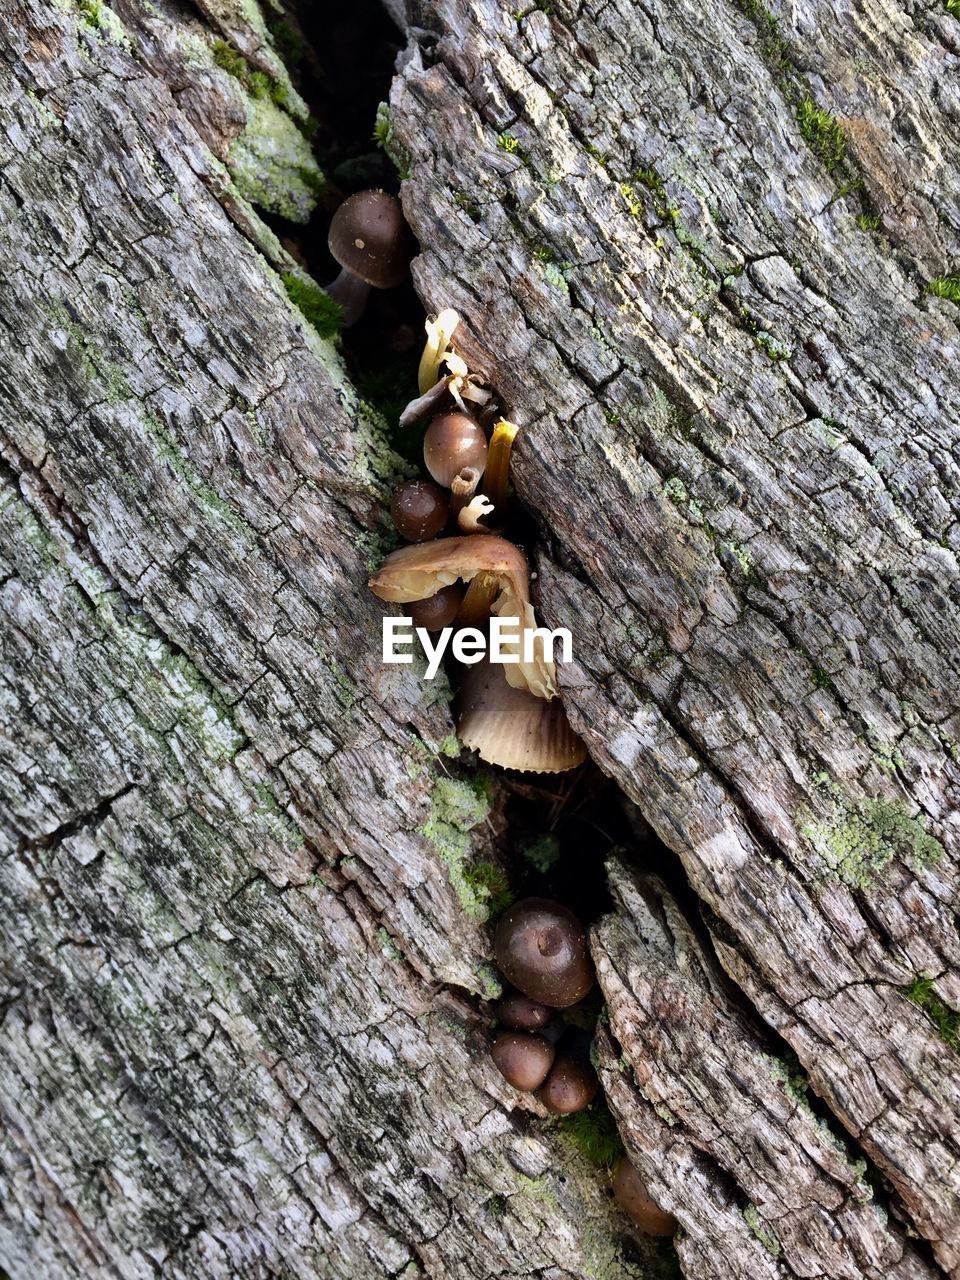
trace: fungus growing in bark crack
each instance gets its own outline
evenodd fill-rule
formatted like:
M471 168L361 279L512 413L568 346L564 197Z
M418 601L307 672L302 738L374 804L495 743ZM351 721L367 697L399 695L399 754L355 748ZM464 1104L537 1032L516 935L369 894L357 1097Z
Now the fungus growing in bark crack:
M559 903L544 898L528 898L510 906L499 921L495 938L495 955L497 966L508 981L529 998L554 1008L567 1008L582 999L594 984L594 971L583 927L571 911Z
M458 736L465 746L478 752L482 760L521 772L559 773L573 769L585 759L587 749L571 729L561 702L534 697L526 690L512 687L504 675L505 668L485 660L466 669L460 682L456 703Z
M492 1008L499 1024L514 1030L539 1031L549 1023L554 1016L554 1010L548 1006L533 1000L518 991L512 991L505 994Z
M462 589L457 585L451 585L443 588L427 599L410 603L409 614L415 627L421 627L430 632L438 631L453 624L461 605L463 594Z
M481 472L473 467L466 467L455 477L451 485L450 508L451 515L459 520L459 514L470 502L474 496L481 477Z
M516 424L501 419L494 427L489 444L488 459L484 477L484 493L498 513L498 523L501 523L502 509L506 501L510 460L513 444L519 429Z
M408 542L421 542L435 538L444 528L449 517L449 505L446 495L437 485L429 481L411 480L399 486L395 492L391 504L391 515L398 533Z
M429 392L438 380L442 365L449 362L454 353L450 350L449 343L460 322L460 317L456 311L448 308L441 311L437 316L428 318L425 324L427 339L418 372L419 391L421 396ZM467 373L465 364L458 358L460 364L450 372L463 376Z
M652 1199L636 1168L627 1157L622 1157L616 1169L613 1180L613 1191L616 1202L638 1228L645 1233L656 1236L673 1236L679 1224L673 1215L660 1209Z
M494 512L495 506L486 495L476 495L470 501L458 514L457 521L459 529L466 534L487 532L488 528L479 522Z
M483 472L486 466L488 449L486 437L480 425L465 413L455 411L435 416L426 431L423 447L425 465L435 481L444 487L449 489L457 476L467 467Z
M525 689L539 698L553 698L557 696L555 663L546 659L542 636L534 635L536 621L529 595L529 570L525 556L516 545L490 533L454 537L403 547L391 554L369 581L369 586L380 599L401 604L424 600L459 579L469 583L480 573L490 574L496 581L497 593L491 604L492 611L499 616L519 619L519 633L516 639L504 644L504 649L517 655L519 660L503 667L508 682L516 688ZM524 658L524 637L530 633L531 659Z
M506 1031L497 1036L491 1049L493 1061L507 1081L516 1088L528 1092L536 1090L546 1079L555 1059L555 1047L543 1036L519 1031Z
M537 1091L536 1096L547 1108L555 1113L564 1115L583 1110L591 1104L599 1090L599 1080L590 1064L560 1053L555 1059L554 1064L542 1085Z
M343 309L342 325L347 328L357 322L366 307L371 287L383 289L397 287L406 276L410 257L410 237L399 199L380 190L368 190L348 197L335 212L329 228L328 245L331 254L341 267L341 273L325 290Z

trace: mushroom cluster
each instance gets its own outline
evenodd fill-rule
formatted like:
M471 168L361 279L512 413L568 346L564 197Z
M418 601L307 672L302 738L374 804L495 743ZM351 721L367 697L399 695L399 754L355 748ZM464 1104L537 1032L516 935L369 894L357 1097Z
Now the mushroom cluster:
M502 975L516 988L502 997L494 1009L501 1028L492 1044L491 1057L507 1081L517 1089L534 1093L548 1110L564 1116L587 1108L599 1091L599 1083L580 1038L571 1034L559 1012L581 1001L594 984L594 972L583 927L573 913L556 901L530 897L511 906L500 919L495 938L495 958Z
M500 416L492 389L482 383L451 345L460 317L448 309L426 322L427 339L418 372L419 394L400 415L402 428L426 421L422 455L429 478L406 481L393 494L391 513L397 532L409 544L392 553L368 583L381 600L406 605L415 625L431 632L448 627L484 629L492 617L518 619L518 630L504 645L512 660L504 665L483 660L458 671L456 714L459 739L487 762L522 772L562 772L578 766L587 755L583 744L570 727L558 695L555 665L537 631L527 558L509 537L508 479L511 454L518 427ZM360 272L355 256L337 257L350 273ZM341 296L346 287L335 281L332 291Z

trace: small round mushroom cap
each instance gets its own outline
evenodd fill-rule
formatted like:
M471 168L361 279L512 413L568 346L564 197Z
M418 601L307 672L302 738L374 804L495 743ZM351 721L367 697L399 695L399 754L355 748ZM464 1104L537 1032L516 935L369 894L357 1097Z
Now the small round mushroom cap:
M540 898L530 898L511 905L501 918L496 931L495 944L496 963L508 981L531 999L555 1008L566 1008L583 998L593 985L594 973L583 928L572 912L557 902Z
M554 1010L543 1004L532 1000L518 991L506 993L494 1006L494 1013L499 1023L511 1029L530 1031L539 1031L546 1026L554 1015Z
M637 1170L627 1157L623 1157L617 1166L613 1181L613 1189L616 1202L638 1228L645 1233L656 1236L673 1236L679 1224L673 1215L662 1210L655 1204Z
M467 467L482 472L486 466L488 447L486 436L477 422L467 414L455 411L438 415L432 419L425 435L423 448L425 464L433 479L446 488L450 487L457 476Z
M532 1092L544 1082L554 1062L555 1052L553 1045L542 1036L516 1031L508 1031L497 1035L490 1052L494 1062L507 1081L517 1089Z
M592 1067L587 1063L560 1053L555 1059L554 1064L542 1085L537 1092L538 1099L552 1112L565 1115L580 1111L589 1106L599 1090L599 1081Z
M409 615L412 619L415 627L421 627L429 632L438 631L453 624L463 598L463 591L458 585L451 585L440 590L436 594L421 601L410 603Z
M398 533L409 542L421 542L435 538L443 529L447 522L449 514L449 501L439 486L429 481L411 480L400 485L394 493L391 503L391 515Z
M398 198L379 190L368 190L351 195L337 209L330 224L328 243L330 253L341 266L375 288L391 288L401 284L407 273L410 255L410 237Z

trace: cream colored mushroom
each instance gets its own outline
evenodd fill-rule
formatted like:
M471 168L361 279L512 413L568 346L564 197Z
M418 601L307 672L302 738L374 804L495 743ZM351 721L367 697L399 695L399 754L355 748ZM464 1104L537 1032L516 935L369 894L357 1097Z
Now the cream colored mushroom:
M369 581L369 586L380 599L404 604L430 597L443 587L459 580L469 583L477 574L484 573L496 578L499 589L491 604L491 612L501 617L518 617L519 629L516 639L503 643L504 652L517 654L520 660L502 667L510 686L527 691L544 700L557 697L555 662L546 659L543 635L535 634L537 625L529 594L529 568L524 554L506 539L490 534L473 534L406 546L392 553ZM529 661L524 659L524 651L528 644L530 649Z
M507 768L525 772L556 773L573 769L585 759L587 749L571 728L560 699L545 700L510 685L503 674L510 669L485 661L465 669L458 693L456 707L458 737L468 748L477 750L482 760Z

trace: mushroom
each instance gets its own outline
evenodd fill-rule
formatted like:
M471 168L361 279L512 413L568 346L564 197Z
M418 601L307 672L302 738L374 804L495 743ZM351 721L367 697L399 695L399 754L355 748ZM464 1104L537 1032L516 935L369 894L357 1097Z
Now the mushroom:
M590 1105L599 1090L599 1080L590 1064L560 1053L556 1056L553 1066L537 1093L538 1098L551 1112L564 1115L583 1110Z
M586 747L571 729L560 699L545 700L531 695L527 690L513 688L508 682L503 667L485 660L464 670L457 697L457 734L468 748L478 751L481 759L504 768L525 772L558 773L573 769L586 758Z
M410 615L415 627L422 627L429 632L438 631L453 624L462 601L462 589L456 584L441 589L431 597L410 604Z
M456 477L466 468L472 468L482 472L486 466L488 448L485 434L477 422L465 413L455 411L441 414L433 418L424 436L423 451L425 464L433 479L446 488L450 488Z
M458 512L457 523L461 531L465 533L479 533L488 531L486 526L479 522L494 512L494 505L486 495L476 495Z
M558 902L541 898L527 898L510 906L499 921L495 937L495 955L497 966L511 984L531 999L555 1008L566 1008L578 1002L593 987L594 969L588 953L585 931L573 913Z
M338 277L325 290L343 309L343 327L353 326L363 313L371 288L391 288L401 284L407 273L410 254L410 239L399 199L380 190L370 190L356 193L343 202L335 212L329 228L328 245L331 254L342 268Z
M443 491L431 481L410 480L399 486L393 496L391 504L391 515L398 533L409 542L420 542L435 538L446 525L449 515L449 502Z
M545 699L557 697L555 663L546 659L542 635L531 636L529 661L524 652L528 635L536 630L536 619L529 598L529 569L523 553L507 540L490 533L459 536L403 547L392 553L369 581L370 588L382 600L399 603L422 600L460 579L468 583L482 571L496 576L500 589L490 608L500 617L519 618L519 633L516 640L502 647L518 654L520 661L502 667L508 683Z
M511 906L501 915L493 948L500 974L527 996L555 1009L567 1009L585 996L594 983L594 970L586 944L586 935L580 922L567 907L544 897L526 897Z
M484 491L494 508L502 508L506 500L510 458L513 444L519 429L517 425L505 420L500 420L494 426L489 445L488 459L484 481ZM498 522L502 513L498 511Z
M453 355L449 347L449 341L461 321L457 311L448 308L441 311L437 316L428 318L425 324L427 339L418 372L418 385L421 396L428 392L436 382L439 376L441 366ZM463 366L462 373L466 375L466 366L460 361ZM459 367L451 372L461 373Z
M504 995L494 1006L494 1013L501 1024L514 1030L538 1031L547 1025L554 1015L554 1011L546 1005L532 1000L516 990Z
M678 1228L677 1219L671 1214L660 1209L651 1197L637 1170L627 1157L622 1157L615 1171L613 1182L614 1197L620 1207L640 1230L653 1236L672 1236Z
M499 1033L493 1044L491 1054L494 1062L507 1081L517 1089L532 1092L544 1082L554 1062L555 1052L553 1045L542 1036L516 1031Z

